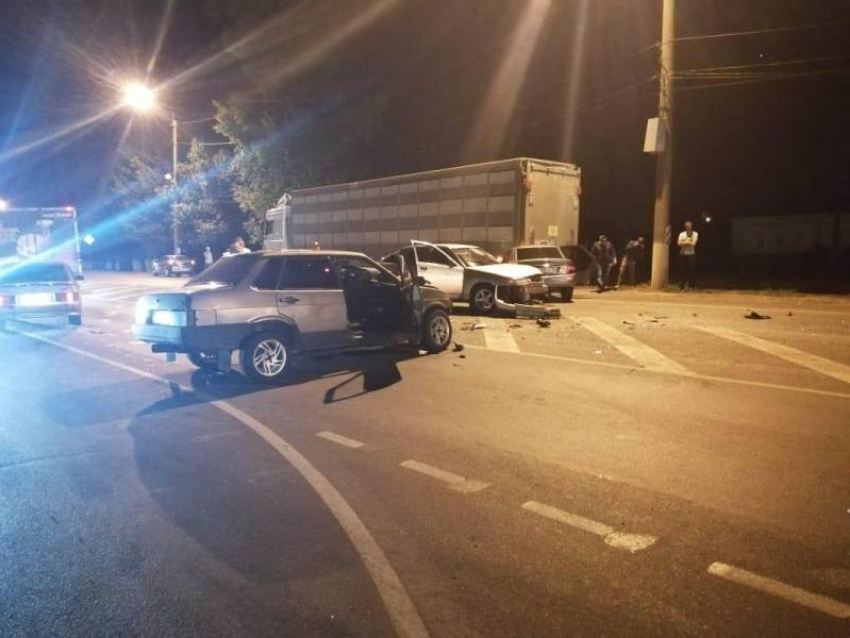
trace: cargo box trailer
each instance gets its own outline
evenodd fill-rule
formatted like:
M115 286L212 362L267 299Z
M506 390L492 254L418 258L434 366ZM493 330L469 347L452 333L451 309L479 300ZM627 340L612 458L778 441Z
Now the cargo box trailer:
M313 248L360 251L377 258L394 251L413 240L475 244L501 257L512 246L524 244L572 245L578 242L580 170L576 165L537 159L517 158L472 165L408 174L357 182L293 190L283 196L276 207L266 213L265 249L308 249Z

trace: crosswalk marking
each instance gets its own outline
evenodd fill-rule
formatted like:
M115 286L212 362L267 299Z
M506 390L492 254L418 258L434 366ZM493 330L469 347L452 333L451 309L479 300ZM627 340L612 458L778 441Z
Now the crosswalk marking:
M570 317L570 319L609 343L625 355L647 369L684 374L690 374L689 370L677 362L669 358L660 352L636 339L606 324L598 319L590 317Z
M493 331L485 328L484 333L485 343L488 349L505 352L521 352L512 334L507 332Z
M781 344L765 340L748 334L725 328L706 326L699 326L702 330L709 333L761 351L778 357L850 384L850 366L843 364Z

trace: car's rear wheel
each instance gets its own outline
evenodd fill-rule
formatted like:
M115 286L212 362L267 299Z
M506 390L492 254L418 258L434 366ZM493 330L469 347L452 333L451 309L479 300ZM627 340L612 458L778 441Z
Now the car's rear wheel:
M67 319L69 325L80 326L82 323L82 316L80 315L69 315Z
M574 288L570 287L561 289L560 294L562 300L567 302L572 301Z
M490 314L496 308L495 288L488 284L480 284L473 289L470 296L470 305L475 312L479 314Z
M240 351L240 364L245 374L254 381L262 383L274 383L282 380L291 368L289 349L286 339L283 335L271 332L262 332L255 335L248 340Z
M421 346L430 353L438 353L444 351L452 341L452 328L448 313L440 309L430 311L425 317L423 324L423 332Z
M205 351L201 350L191 350L186 353L189 360L197 367L204 370L215 370L218 366L218 352L214 350Z

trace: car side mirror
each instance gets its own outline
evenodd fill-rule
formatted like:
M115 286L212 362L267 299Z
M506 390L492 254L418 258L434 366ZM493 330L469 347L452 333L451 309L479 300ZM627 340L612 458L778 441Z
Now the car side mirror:
M75 274L74 276L74 280L77 281L82 281L85 279L84 275L80 274Z

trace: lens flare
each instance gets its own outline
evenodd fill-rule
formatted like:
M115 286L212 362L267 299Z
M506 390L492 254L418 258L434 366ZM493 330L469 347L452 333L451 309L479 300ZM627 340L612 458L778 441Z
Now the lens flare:
M124 99L123 101L124 105L138 112L146 112L152 110L156 105L156 98L155 91L140 82L130 82L124 86L123 91Z

